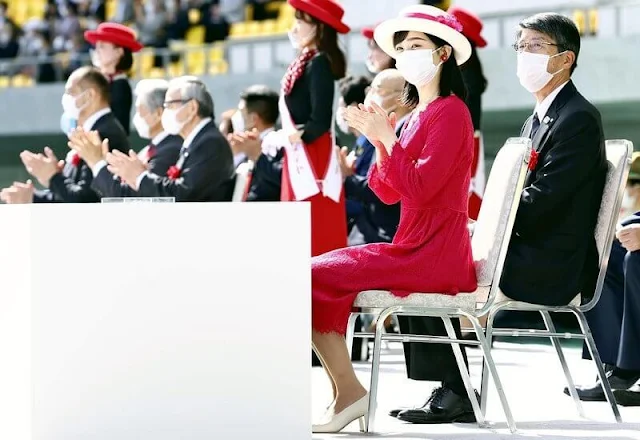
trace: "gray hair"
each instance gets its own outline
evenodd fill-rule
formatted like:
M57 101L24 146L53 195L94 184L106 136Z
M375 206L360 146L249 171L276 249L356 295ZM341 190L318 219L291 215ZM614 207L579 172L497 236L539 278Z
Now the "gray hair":
M158 109L162 109L164 102L166 93L169 87L169 82L163 79L143 79L138 82L134 91L135 95L139 97L141 101L150 111L154 111Z
M174 90L179 90L181 99L185 100L195 100L198 105L198 110L197 115L201 118L213 117L214 113L214 105L213 100L206 86L201 80L194 76L184 76L172 79L169 83L169 89Z

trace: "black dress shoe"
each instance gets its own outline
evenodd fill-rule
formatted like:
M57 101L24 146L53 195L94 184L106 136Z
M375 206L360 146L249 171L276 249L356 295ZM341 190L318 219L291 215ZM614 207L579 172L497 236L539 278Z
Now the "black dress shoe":
M614 390L613 392L617 403L622 406L640 406L640 381L633 386L626 390Z
M467 396L459 396L450 389L444 387L440 387L434 390L426 405L421 408L412 409L401 411L397 417L400 420L416 424L463 423L476 423L476 418L472 408L470 400ZM479 398L477 391L475 395Z
M397 418L398 414L401 412L412 409L419 409L424 408L429 404L430 400L429 398L421 407L413 408L398 408L394 409L389 412L389 416L394 417L392 418Z
M592 387L577 387L577 394L581 401L599 401L603 402L606 401L606 397L600 381L598 379ZM633 377L628 379L626 378L621 378L615 375L615 371L608 371L606 375L611 388L613 390L625 391L634 385L640 378L640 376ZM570 395L568 387L565 387L564 392L566 395Z

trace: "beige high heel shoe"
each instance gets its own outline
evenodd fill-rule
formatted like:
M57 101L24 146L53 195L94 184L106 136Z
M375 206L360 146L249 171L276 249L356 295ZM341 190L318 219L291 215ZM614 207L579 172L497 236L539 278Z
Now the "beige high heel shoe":
M339 432L352 422L358 419L361 433L365 431L365 418L368 412L369 398L369 392L367 394L337 414L335 414L325 423L312 425L312 433L335 433Z

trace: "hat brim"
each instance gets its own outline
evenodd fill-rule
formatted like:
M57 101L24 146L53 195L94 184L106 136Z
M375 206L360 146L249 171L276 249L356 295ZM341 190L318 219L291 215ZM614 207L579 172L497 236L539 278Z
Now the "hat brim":
M478 48L483 48L487 46L487 41L480 35L476 35L478 36L470 37L469 37Z
M308 14L325 24L331 27L341 34L346 34L350 32L351 28L335 17L331 15L326 11L310 1L306 0L289 0L289 3L292 7Z
M377 44L386 54L395 59L397 56L393 42L393 38L396 32L411 31L421 32L438 37L445 41L452 47L457 64L461 65L469 59L472 51L471 45L465 36L461 33L444 24L420 18L397 18L385 21L376 27L374 34L374 38Z
M374 38L374 29L372 28L365 28L361 30L361 35L365 37L366 39L371 40Z
M133 52L138 52L145 46L138 41L125 37L123 38L117 35L110 34L92 30L87 30L89 31L85 31L84 36L86 41L93 45L100 41L108 42L121 47L127 48Z

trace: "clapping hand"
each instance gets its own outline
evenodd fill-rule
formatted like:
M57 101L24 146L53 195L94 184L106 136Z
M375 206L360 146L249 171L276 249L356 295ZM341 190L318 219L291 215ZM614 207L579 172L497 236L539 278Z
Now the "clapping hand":
M32 176L36 178L41 185L48 188L50 180L54 175L62 171L64 164L64 160L58 160L54 153L49 147L45 147L44 154L39 153L37 154L26 150L21 153L20 157L26 169Z
M339 159L340 167L343 178L349 177L354 174L354 170L353 166L355 161L355 154L348 154L348 147L342 147L339 151Z
M2 189L0 192L0 200L7 204L28 204L33 202L34 187L30 179L25 183L15 181L11 187Z
M640 224L631 224L621 228L616 232L616 236L622 245L626 250L630 252L634 252L640 250Z
M262 151L262 143L260 139L259 133L255 128L251 131L247 131L239 133L235 133L229 134L227 138L231 146L233 153L236 154L243 153L251 160L255 162L259 157Z
M107 169L113 174L120 177L121 181L129 186L136 191L138 190L136 183L138 179L147 169L146 165L139 158L133 150L130 150L128 155L116 150L107 153L105 159L107 161L108 165Z
M109 151L108 139L101 140L99 133L96 131L85 132L80 126L70 132L68 146L76 152L87 164L92 169L96 164L102 160L105 160L106 156Z
M347 107L344 114L344 117L349 126L361 133L373 144L379 148L383 145L389 154L397 139L395 133L395 127L397 119L395 113L391 113L391 115L387 115L387 112L375 103L371 103L371 107L367 108L361 104L357 107L353 106Z

